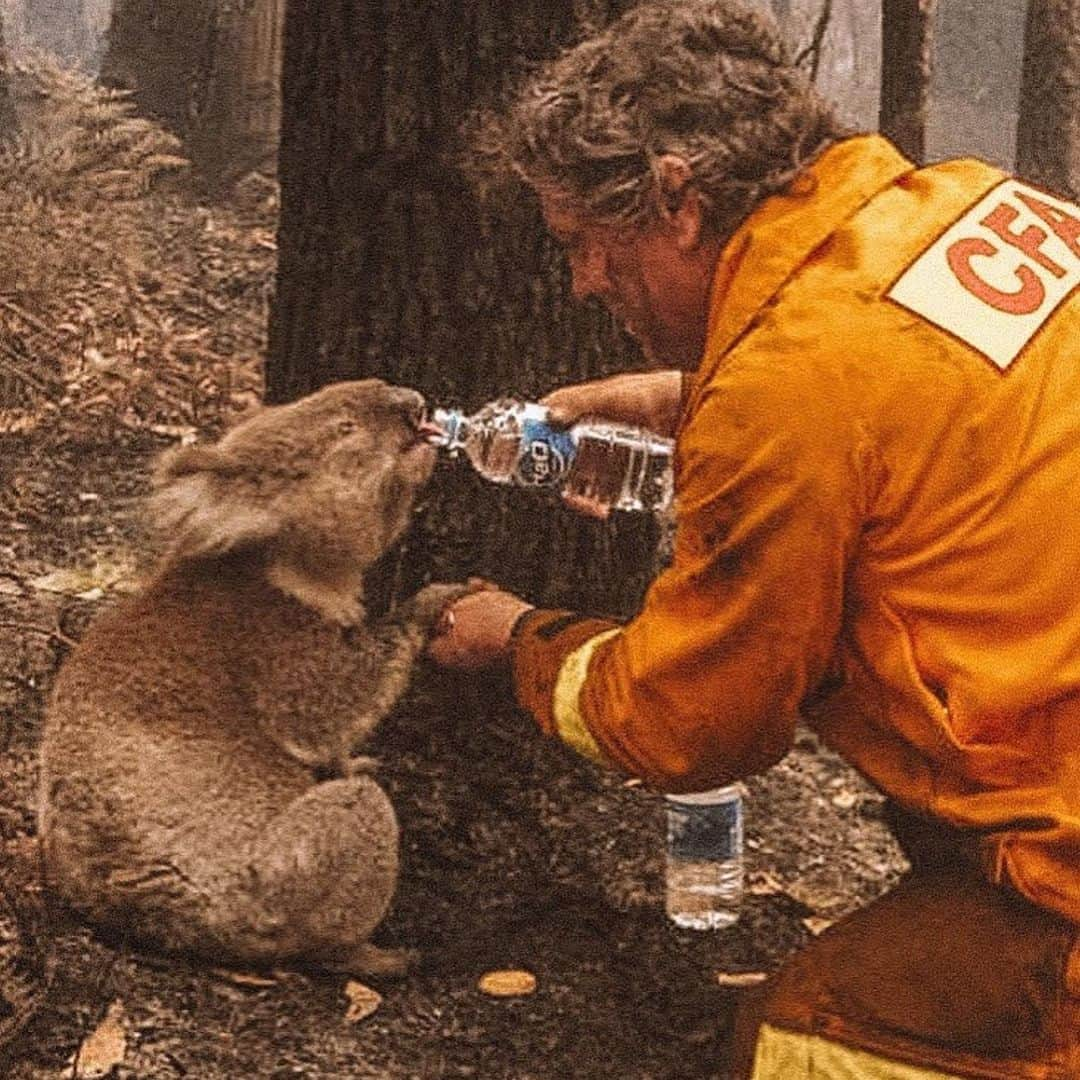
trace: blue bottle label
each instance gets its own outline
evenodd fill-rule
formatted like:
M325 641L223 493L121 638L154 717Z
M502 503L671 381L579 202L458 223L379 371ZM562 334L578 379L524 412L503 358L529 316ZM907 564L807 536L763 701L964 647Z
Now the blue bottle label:
M679 803L673 800L667 802L668 849L671 857L688 861L726 861L740 857L742 846L742 815L741 798L735 798L708 805Z
M522 425L521 447L516 469L516 481L523 486L551 488L559 486L575 454L575 444L568 430L555 429L543 419L526 415Z

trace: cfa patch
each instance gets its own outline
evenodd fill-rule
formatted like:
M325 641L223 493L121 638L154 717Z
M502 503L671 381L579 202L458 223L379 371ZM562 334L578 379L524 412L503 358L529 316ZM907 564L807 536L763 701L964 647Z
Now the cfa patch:
M936 325L977 350L1004 371L1056 309L1080 283L1080 208L1014 179L1005 180L973 206L912 263L886 295L900 305Z

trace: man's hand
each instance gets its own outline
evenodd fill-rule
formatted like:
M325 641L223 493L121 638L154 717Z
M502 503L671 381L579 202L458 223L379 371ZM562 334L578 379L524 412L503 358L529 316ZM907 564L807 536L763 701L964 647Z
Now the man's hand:
M553 420L568 426L585 416L646 428L669 438L674 437L681 410L683 372L677 370L626 373L560 388L541 399L539 403L550 410Z
M556 424L569 426L586 417L645 428L665 437L673 438L680 417L682 401L683 373L678 370L626 373L560 388L540 399L539 404L546 406ZM568 491L563 494L563 502L576 512L602 520L610 516L610 506L597 500Z
M492 588L486 588L462 597L446 609L427 648L427 655L438 664L463 671L479 671L493 666L509 656L511 632L519 616L534 607L513 594Z

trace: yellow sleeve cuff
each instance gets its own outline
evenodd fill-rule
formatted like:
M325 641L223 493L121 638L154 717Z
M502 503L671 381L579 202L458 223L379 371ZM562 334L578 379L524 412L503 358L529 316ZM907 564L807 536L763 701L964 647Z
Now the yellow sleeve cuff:
M620 628L614 628L591 638L567 656L558 673L553 696L554 730L561 740L582 756L600 765L610 768L614 767L602 752L583 720L579 704L581 688L587 676L588 666L597 647L620 632Z

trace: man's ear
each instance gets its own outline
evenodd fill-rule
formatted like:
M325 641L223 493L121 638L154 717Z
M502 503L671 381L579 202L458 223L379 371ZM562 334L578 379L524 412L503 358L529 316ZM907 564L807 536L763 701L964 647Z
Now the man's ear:
M693 171L689 163L680 155L669 153L656 158L653 168L657 194L658 214L661 220L674 229L676 242L680 250L690 251L697 247L702 235L702 206L700 196L693 182Z

